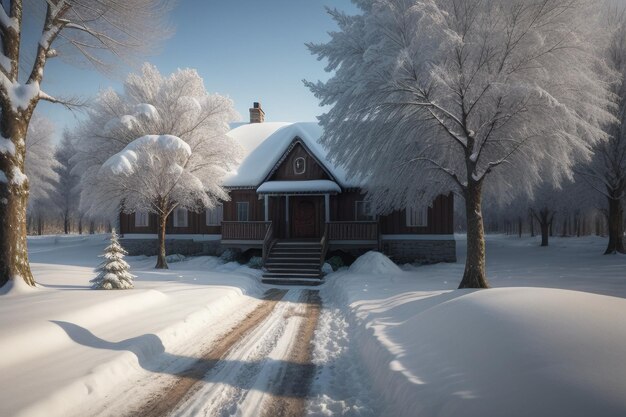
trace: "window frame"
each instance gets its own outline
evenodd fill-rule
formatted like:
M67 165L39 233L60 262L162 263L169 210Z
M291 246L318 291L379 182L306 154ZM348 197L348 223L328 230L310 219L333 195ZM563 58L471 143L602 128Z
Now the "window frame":
M242 222L246 222L250 221L250 214L249 207L250 205L248 201L237 201L236 204L236 213L237 221ZM241 207L245 206L245 212L246 214L245 219L240 218L240 205Z
M293 164L293 169L294 175L302 175L306 173L306 165L307 165L306 161L306 157L302 156L298 156L300 157L295 158ZM303 162L303 167L301 171L298 171L296 167L297 163L300 160L304 161Z
M181 208L176 208L173 213L174 214L173 219L173 227L181 228L185 228L188 227L189 223L188 218L188 210ZM178 214L181 210L184 214L184 225L181 225L179 221Z
M405 209L406 217L406 227L428 227L428 205L424 205L419 207L413 206L408 207ZM419 213L421 210L421 217L422 223L419 222L420 218Z
M376 221L376 215L374 214L366 215L362 216L367 218L360 219L359 216L359 204L366 205L370 208L370 212L371 210L371 204L369 201L363 200L359 200L354 202L354 217L355 221L366 222L372 222Z
M149 227L149 212L145 211L135 211L134 216L134 222L135 227ZM138 218L140 219L145 218L145 222L140 222L139 223Z
M221 203L217 203L213 208L209 208L205 210L205 222L206 226L221 226L221 222L223 221L223 204ZM210 223L210 216L213 217L213 212L214 214L216 210L217 212L215 215L217 222L215 223Z

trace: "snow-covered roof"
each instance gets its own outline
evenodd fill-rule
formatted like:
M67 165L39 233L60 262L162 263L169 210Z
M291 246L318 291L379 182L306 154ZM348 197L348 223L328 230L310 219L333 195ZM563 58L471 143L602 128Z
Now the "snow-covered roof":
M328 180L304 180L302 181L269 181L265 182L257 189L257 193L262 194L280 193L301 192L305 193L320 192L325 192L338 193L342 190L336 182Z
M244 156L238 168L225 176L223 184L227 187L258 187L271 171L296 137L301 139L304 144L331 174L341 187L359 187L358 181L353 180L347 181L345 169L337 166L328 159L328 150L318 142L322 134L322 129L316 122L300 122L296 123L278 122L265 122L246 124L235 128L228 133L229 136L240 143L244 150Z

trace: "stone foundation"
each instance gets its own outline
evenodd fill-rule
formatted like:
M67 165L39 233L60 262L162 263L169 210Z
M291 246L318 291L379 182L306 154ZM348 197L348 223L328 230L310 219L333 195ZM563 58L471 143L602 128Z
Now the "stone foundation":
M202 255L219 256L223 251L219 240L210 240L206 241L202 240L196 241L192 239L172 239L166 238L166 254L170 255L175 254L179 254L187 256L198 255ZM158 239L147 238L145 239L120 239L120 243L130 256L146 255L147 256L156 256L158 252Z
M452 239L448 240L383 240L382 245L383 252L395 262L399 264L416 262L426 264L442 262L456 262L456 241Z

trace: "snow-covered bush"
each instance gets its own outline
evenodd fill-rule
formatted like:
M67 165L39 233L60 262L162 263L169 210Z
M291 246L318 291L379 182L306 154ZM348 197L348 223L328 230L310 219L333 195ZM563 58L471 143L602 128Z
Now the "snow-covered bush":
M327 262L331 267L333 271L337 271L337 270L345 265L341 257L339 256L333 256L327 260Z
M256 256L252 256L249 261L248 260L247 266L254 269L261 269L263 266L263 261L262 257Z
M376 251L370 251L356 259L356 260L349 268L350 272L365 274L392 275L400 274L403 271L394 263L388 257L381 253Z
M181 262L185 260L186 258L184 255L180 254L171 254L166 257L166 259L168 263L172 263Z
M102 256L104 260L97 270L99 273L97 277L91 280L93 284L92 288L97 289L129 289L134 287L133 280L136 277L128 272L130 268L127 262L123 260L124 256L128 253L120 246L115 230L113 230L111 236L111 244L105 248L105 252Z
M236 261L239 257L239 253L238 252L231 249L227 249L220 255L220 259L225 263L232 262Z

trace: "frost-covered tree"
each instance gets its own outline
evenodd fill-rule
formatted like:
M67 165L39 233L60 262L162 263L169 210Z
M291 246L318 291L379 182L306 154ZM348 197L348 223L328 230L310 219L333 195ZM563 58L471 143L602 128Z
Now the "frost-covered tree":
M23 279L28 285L35 286L28 262L26 239L26 218L29 190L29 183L23 170L27 154L27 131L33 112L40 100L68 104L67 100L47 94L41 89L47 63L57 56L77 55L102 70L109 70L122 59L131 58L139 52L145 51L170 32L164 18L170 7L166 0L51 0L41 1L1 0L0 5L0 201L0 287L12 279ZM28 43L26 33L35 34L37 41Z
M28 129L25 146L26 150L25 169L25 173L30 183L30 192L31 204L38 204L45 200L49 200L57 175L55 171L57 163L54 157L55 149L54 140L55 126L49 119L35 115L32 119Z
M63 230L66 235L70 232L71 225L75 218L79 216L78 210L80 193L79 186L79 178L72 173L73 165L71 159L75 153L74 142L69 132L65 130L62 140L55 150L54 155L57 164L54 170L58 177L54 184L54 189L51 194L51 196L58 210L63 223Z
M87 209L90 214L117 216L121 208L127 212L142 210L157 214L159 218L159 231L160 247L157 268L167 268L165 257L165 227L168 216L178 205L195 211L214 206L217 199L226 200L228 196L220 185L222 177L238 159L241 150L226 135L229 129L228 123L236 118L232 101L220 95L207 93L202 79L195 70L187 69L179 70L167 77L163 77L154 66L145 64L140 74L131 74L125 82L123 95L110 90L101 93L86 119L78 128L74 171L82 177L81 206ZM130 190L137 187L137 183L125 183L119 187L104 180L101 169L108 159L124 150L131 143L137 146L136 139L148 135L172 135L189 146L189 155L184 159L151 161L168 170L176 164L182 168L185 175L179 176L169 171L149 173L151 179L142 195L128 195ZM157 165L133 166L134 173L152 169ZM158 152L158 140L151 151ZM198 194L200 187L204 188L204 193ZM149 145L145 144L139 147L143 150ZM130 176L128 182L136 177ZM165 183L170 185L161 187Z
M576 160L589 158L592 146L606 136L599 126L611 120L603 63L596 52L595 40L601 35L591 1L578 0L355 0L362 13L350 16L335 10L328 11L340 27L326 44L308 44L311 53L328 60L327 71L335 73L327 82L305 82L322 103L333 107L319 118L325 130L322 140L333 158L345 167L350 175L366 178L368 195L379 213L412 205L418 199L427 200L448 189L454 189L465 198L467 229L467 259L460 287L486 287L484 231L482 213L482 196L485 191L498 199L507 199L519 192L529 192L541 179L557 183L569 175Z
M606 200L606 206L605 211L607 215L609 234L609 239L605 254L626 253L623 240L624 228L624 200L626 196L626 11L622 8L610 7L607 14L607 26L613 31L606 49L606 60L609 66L617 72L617 78L612 87L616 104L614 111L617 120L613 123L607 124L605 129L609 137L608 141L598 144L594 149L595 154L590 164L578 170L579 175L589 186L593 190L601 194Z
M55 171L57 164L54 158L54 141L55 126L51 121L38 115L34 115L29 125L26 140L26 158L24 166L24 172L30 183L30 197L27 209L28 217L36 223L37 234L43 234L45 221L53 219L51 215L56 209L51 197L54 191L54 185L58 177Z
M133 281L135 276L129 273L130 268L127 262L123 259L127 252L119 245L118 236L113 228L111 235L110 245L105 248L105 252L102 256L104 260L97 270L99 272L98 276L91 280L92 288L97 289L129 289L134 287Z

